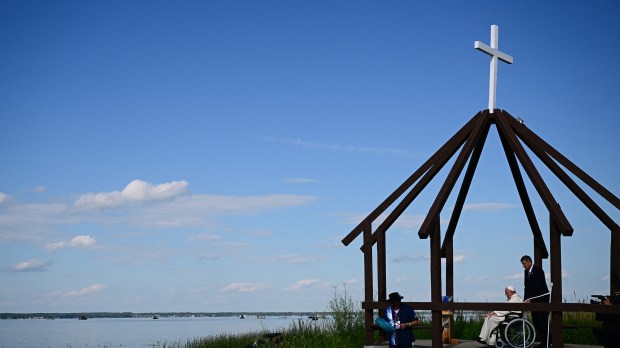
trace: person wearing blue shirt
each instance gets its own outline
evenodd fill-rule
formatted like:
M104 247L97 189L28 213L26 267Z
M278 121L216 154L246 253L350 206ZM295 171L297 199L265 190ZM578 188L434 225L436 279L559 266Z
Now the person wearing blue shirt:
M401 303L401 301L404 297L397 292L389 294L388 302L392 303L386 310L386 318L389 324L393 326L395 330L390 335L389 344L390 348L411 348L415 338L412 327L419 324L415 311L410 307Z

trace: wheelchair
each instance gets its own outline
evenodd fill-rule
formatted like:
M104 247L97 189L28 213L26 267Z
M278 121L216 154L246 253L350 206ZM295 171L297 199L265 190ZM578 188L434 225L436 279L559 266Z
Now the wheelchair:
M526 348L531 347L534 343L536 335L536 332L532 324L524 318L522 313L511 313L506 316L506 319L491 331L491 335L495 334L496 340L495 347L500 348L504 348L508 347L513 348Z

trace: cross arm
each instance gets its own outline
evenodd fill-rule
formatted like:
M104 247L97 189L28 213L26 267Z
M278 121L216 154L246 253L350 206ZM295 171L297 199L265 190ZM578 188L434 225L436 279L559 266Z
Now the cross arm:
M479 41L475 41L474 46L474 48L492 57L496 56L501 60L506 63L511 64L513 63L513 57L502 52L483 43Z

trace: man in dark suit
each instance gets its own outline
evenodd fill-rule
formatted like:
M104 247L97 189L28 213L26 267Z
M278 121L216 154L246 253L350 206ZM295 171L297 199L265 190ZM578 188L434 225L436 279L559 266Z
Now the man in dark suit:
M521 263L524 268L524 303L548 303L550 296L547 286L544 272L542 268L536 265L533 265L531 257L525 254L521 259ZM547 347L548 318L549 312L532 312L532 317L533 325L536 330L541 343L535 348L543 347Z

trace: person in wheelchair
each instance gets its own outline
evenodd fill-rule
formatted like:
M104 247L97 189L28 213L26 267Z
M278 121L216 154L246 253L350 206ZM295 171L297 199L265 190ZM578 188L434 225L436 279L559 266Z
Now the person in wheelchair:
M515 316L521 316L522 312L498 311L493 311L486 314L483 325L478 338L477 339L478 342L485 345L496 345L497 333L496 327L506 320L506 317L510 314L515 314ZM515 289L511 284L504 289L507 298L507 302L512 303L522 303L523 301L521 297L516 293Z

